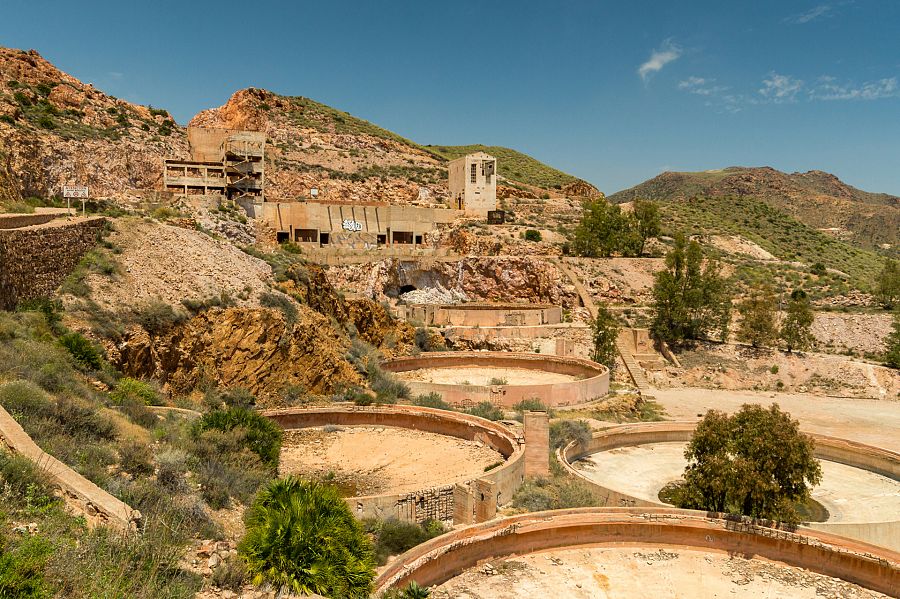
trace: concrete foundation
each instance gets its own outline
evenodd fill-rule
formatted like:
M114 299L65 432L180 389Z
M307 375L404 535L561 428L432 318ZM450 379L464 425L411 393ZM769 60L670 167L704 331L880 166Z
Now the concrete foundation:
M431 326L495 327L504 326L518 327L523 326L556 325L562 322L562 307L548 304L492 304L464 303L462 304L438 305L417 304L398 307L399 317L409 320L415 320Z

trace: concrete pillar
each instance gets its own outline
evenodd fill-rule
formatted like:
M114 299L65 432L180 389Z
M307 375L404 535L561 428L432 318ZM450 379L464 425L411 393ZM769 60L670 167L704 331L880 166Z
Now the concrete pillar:
M525 459L525 477L549 476L550 472L549 453L549 417L547 412L540 412L526 411L524 415Z
M453 521L454 525L468 525L473 523L475 507L474 504L474 496L471 490L467 485L457 484L454 486L453 497L454 506Z
M488 521L495 517L497 510L496 483L483 479L478 479L472 483L474 495L474 505L475 509L474 522L475 524Z

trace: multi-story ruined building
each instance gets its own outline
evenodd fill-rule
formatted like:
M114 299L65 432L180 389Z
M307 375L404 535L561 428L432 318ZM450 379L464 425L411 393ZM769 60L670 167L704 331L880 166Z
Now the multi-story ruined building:
M471 216L487 217L488 212L496 210L497 206L496 186L497 170L497 159L483 152L476 152L451 161L448 166L449 178L450 204L452 208L463 210L466 215Z
M265 177L264 164L265 133L261 132L191 127L188 132L192 160L181 160L169 159L165 161L164 176L165 190L180 195L220 195L234 200L250 196L262 200L264 196Z

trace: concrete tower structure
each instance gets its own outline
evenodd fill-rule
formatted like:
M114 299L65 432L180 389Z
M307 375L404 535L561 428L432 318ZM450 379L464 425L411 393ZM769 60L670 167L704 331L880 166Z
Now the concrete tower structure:
M487 217L488 212L497 209L496 183L497 175L497 163L496 158L483 152L476 152L451 161L448 168L451 208L463 210L466 215L471 216Z

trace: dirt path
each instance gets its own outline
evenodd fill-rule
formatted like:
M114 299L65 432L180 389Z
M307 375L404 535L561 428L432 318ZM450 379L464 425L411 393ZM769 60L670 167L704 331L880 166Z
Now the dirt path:
M698 388L654 389L655 398L666 410L669 418L675 420L698 420L709 408L732 412L737 411L744 403L753 403L767 406L774 402L798 420L804 430L870 444L894 451L900 451L900 402L888 400L850 399L816 396L817 395L704 389Z
M749 597L772 599L847 599L878 598L886 596L846 582L802 569L758 559L747 559L722 553L656 545L647 547L614 547L574 549L532 554L473 568L433 590L431 598L438 599L518 599L522 597L572 599L642 598L665 599L699 599Z
M390 493L399 493L445 485L481 475L487 466L495 464L503 459L500 453L482 444L442 435L389 427L345 427L329 432L319 428L287 432L281 454L281 474L296 473L320 478L331 477L348 496Z

